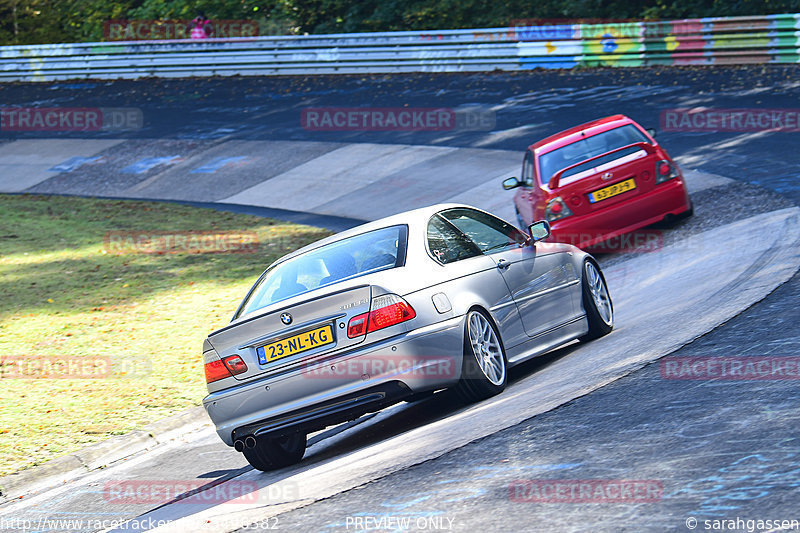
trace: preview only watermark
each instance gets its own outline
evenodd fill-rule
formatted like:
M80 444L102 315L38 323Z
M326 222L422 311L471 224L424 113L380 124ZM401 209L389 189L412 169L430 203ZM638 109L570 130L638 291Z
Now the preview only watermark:
M104 23L104 38L109 41L164 40L187 39L191 38L194 25L192 21L186 20L111 20ZM214 20L207 24L206 31L209 38L231 38L254 37L259 35L259 23L253 20Z
M308 131L414 131L418 132L433 131L474 130L488 131L494 129L496 124L495 111L478 106L470 106L462 108L413 108L409 107L393 108L355 108L333 107L307 108L301 111L301 127Z
M603 479L563 480L514 480L509 485L509 497L513 502L522 503L650 503L662 501L664 491L662 482L658 480L610 480Z
M134 254L190 254L213 253L256 253L259 247L259 238L255 232L244 231L130 231L114 230L107 232L104 238L104 252L115 255Z
M687 109L677 108L662 110L660 114L660 127L663 131L680 132L757 132L761 131L782 132L800 132L800 109L765 109L749 108L729 109L699 108Z
M446 531L454 529L455 518L446 516L413 516L391 515L358 515L345 517L345 530L368 531L402 531L417 530Z
M753 356L731 357L707 357L669 356L660 360L660 374L663 379L676 380L793 380L800 379L800 357L794 356Z
M141 129L144 125L143 114L139 108L69 108L65 107L55 108L5 107L0 109L0 131L13 131L17 132L30 131L76 132Z

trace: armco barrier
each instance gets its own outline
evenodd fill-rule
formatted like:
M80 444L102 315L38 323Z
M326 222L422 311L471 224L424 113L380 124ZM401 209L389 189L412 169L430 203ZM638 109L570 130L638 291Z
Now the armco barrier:
M118 42L19 46L0 47L0 81L51 81L55 80L248 75L287 75L481 71L592 66L704 65L800 62L800 13L750 17L724 17L670 21L511 27L473 30L450 30L226 39Z

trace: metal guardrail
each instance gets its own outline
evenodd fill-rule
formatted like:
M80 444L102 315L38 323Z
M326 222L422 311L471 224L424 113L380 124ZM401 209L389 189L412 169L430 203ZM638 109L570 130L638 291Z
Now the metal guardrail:
M539 68L571 68L579 66L717 65L722 64L800 63L800 13L750 17L723 17L670 21L511 27L470 30L453 30L220 39L62 44L0 47L0 81L49 81L75 79L132 79L146 77L174 77L252 75L289 75L520 70Z

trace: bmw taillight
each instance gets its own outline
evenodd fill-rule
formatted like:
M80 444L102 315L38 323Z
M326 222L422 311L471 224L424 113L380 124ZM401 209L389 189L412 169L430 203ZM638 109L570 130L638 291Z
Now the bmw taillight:
M674 165L667 160L659 160L656 164L656 182L657 184L665 182L678 176L677 170Z
M354 338L413 319L416 315L414 309L401 297L395 294L380 295L372 299L370 312L353 317L348 323L347 331L349 338Z
M572 211L569 208L560 196L554 198L547 203L545 211L545 217L548 222L552 222L573 215Z
M239 355L234 355L221 359L213 351L204 353L204 369L207 383L211 383L225 378L234 376L243 373L247 371L247 365Z

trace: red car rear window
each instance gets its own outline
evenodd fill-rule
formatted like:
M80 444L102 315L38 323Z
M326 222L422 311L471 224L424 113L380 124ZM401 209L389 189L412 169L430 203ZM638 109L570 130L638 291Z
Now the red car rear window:
M548 183L552 176L561 170L591 158L625 146L639 142L649 142L646 136L632 124L628 124L591 136L585 137L573 143L543 154L539 158L540 179L543 184ZM609 155L608 159L602 158L587 163L586 167L578 166L565 173L561 178L573 175L636 152L640 149L636 147Z

